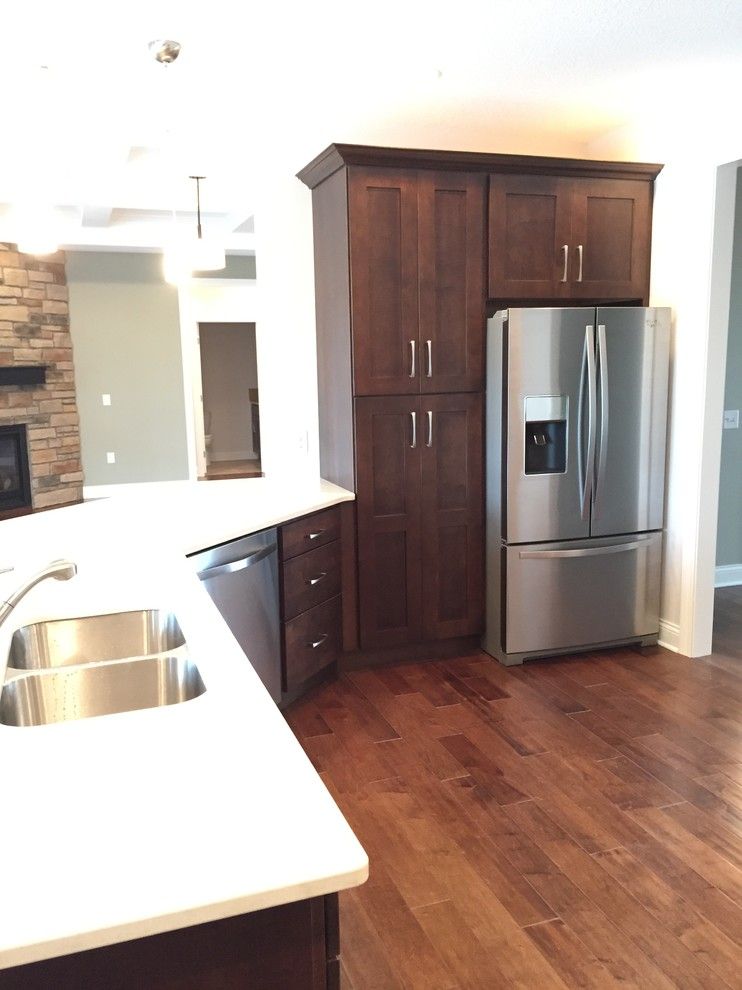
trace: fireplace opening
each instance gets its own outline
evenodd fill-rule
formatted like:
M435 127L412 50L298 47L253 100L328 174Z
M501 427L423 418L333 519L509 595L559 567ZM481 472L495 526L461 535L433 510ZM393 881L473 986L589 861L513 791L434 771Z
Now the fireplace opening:
M32 500L25 425L18 424L9 426L0 426L0 518L7 514L16 515L19 511L31 511Z

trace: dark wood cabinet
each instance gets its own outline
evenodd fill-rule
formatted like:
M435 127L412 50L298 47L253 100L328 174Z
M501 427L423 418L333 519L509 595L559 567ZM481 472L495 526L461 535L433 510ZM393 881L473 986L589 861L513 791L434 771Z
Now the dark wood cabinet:
M482 418L486 313L488 305L555 305L572 301L647 303L653 181L662 166L524 156L332 145L298 174L312 190L314 234L321 476L356 492L355 570L343 556L343 646L348 664L437 655L473 643L483 627L482 521L484 448Z
M350 228L350 253L353 359L355 394L366 395L401 394L419 392L419 335L417 209L417 184L415 174L397 170L379 169L352 169L348 180L348 209Z
M649 287L649 255L651 239L651 185L650 181L587 177L561 177L549 175L491 175L490 180L489 219L489 296L496 300L532 300L567 301L578 300L647 302Z
M280 611L282 623L282 707L293 701L325 674L333 672L342 644L342 587L343 541L341 537L341 506L335 506L286 523L279 528L280 591Z
M421 486L422 508L422 595L423 639L432 641L472 635L482 630L484 597L483 518L482 502L484 453L483 418L483 398L481 394L464 393L428 396L421 399L423 435Z
M413 397L356 398L356 418L359 456L357 489L360 645L367 650L474 635L481 630L483 593L483 479L483 405L480 393L462 393Z
M481 175L421 170L418 174L418 252L420 391L426 393L477 391L484 387L484 350L486 246L485 237L485 184Z
M0 971L0 987L6 990L79 990L83 988L105 988L109 990L235 990L248 987L252 990L337 990L339 970L338 894L330 894L250 913L74 953Z
M418 642L421 636L421 484L420 477L421 441L419 400L416 396L358 397L355 402L357 449L357 499L359 631L361 648L369 649Z
M352 168L348 177L348 209L353 365L353 390L355 395L385 395L451 391L478 390L484 386L485 179L481 176L454 173L365 168Z

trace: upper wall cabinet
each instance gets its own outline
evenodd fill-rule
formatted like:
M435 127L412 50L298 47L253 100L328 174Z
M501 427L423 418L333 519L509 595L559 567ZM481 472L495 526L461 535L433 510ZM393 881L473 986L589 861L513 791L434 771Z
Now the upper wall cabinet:
M353 370L355 395L383 395L477 390L482 387L485 266L485 176L447 172L352 167L348 177L348 204Z
M649 287L649 253L651 238L651 184L648 180L542 175L495 175L490 176L489 223L489 296L494 299L603 300L647 300Z

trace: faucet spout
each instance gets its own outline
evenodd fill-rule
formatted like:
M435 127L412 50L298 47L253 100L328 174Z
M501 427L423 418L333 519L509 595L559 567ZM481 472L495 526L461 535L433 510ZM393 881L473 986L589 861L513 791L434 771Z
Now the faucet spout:
M69 580L77 574L77 567L74 562L66 560L57 560L52 562L25 582L5 601L0 604L0 627L17 605L35 585L48 578L52 578L56 580Z

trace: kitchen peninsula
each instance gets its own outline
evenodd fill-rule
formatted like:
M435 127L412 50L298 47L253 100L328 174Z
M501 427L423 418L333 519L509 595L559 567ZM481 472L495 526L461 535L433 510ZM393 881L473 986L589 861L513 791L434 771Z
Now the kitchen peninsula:
M337 969L337 890L363 883L369 869L366 855L200 583L185 554L349 500L350 493L326 483L287 486L263 479L155 486L146 491L5 521L0 532L0 568L14 566L14 572L0 576L0 597L6 598L28 575L55 558L67 557L78 565L78 577L64 583L44 582L23 599L0 632L0 656L5 662L13 629L41 620L143 609L168 609L175 614L207 690L182 704L34 727L0 726L4 797L0 833L5 852L0 910L0 987L53 985L69 959L80 982L55 986L87 985L82 974L108 972L106 986L130 985L135 973L147 974L148 986L223 986L238 975L252 986L285 985L286 969L267 972L267 965L291 967L292 987L324 987ZM291 939L307 942L294 951Z

